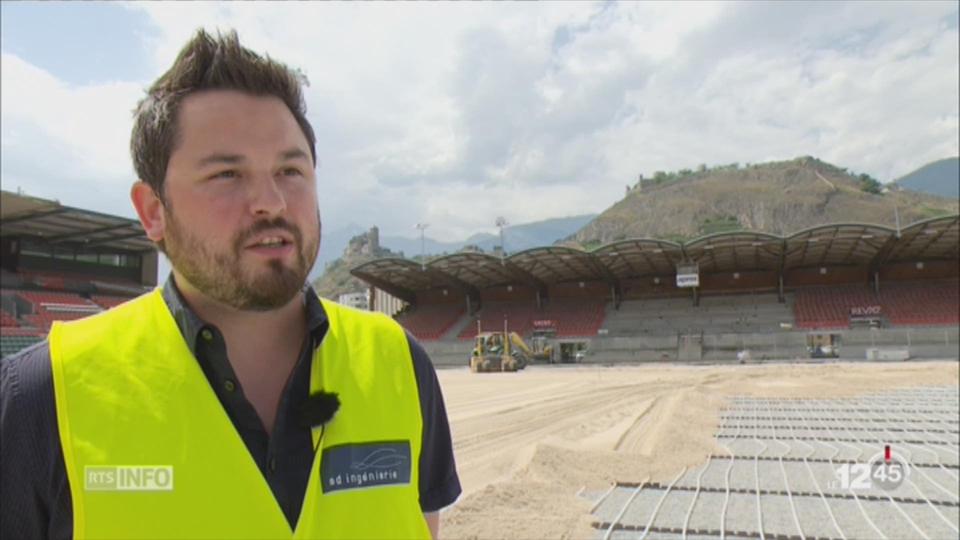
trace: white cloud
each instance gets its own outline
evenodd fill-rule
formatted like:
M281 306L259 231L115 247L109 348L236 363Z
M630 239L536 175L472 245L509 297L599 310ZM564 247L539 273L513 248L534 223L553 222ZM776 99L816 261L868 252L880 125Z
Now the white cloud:
M5 185L18 186L35 195L56 198L69 197L95 207L103 204L102 196L112 201L125 200L133 175L128 149L129 134L132 125L131 112L141 92L140 86L132 82L120 82L87 86L69 86L52 75L11 54L3 53L0 62L0 77L3 81L0 96L0 122L2 126L3 180ZM130 216L130 211L113 208L117 212Z
M430 235L442 240L460 239L479 230L494 232L493 219L502 214L513 223L602 210L616 201L638 173L732 162L756 162L811 154L887 181L933 160L960 153L958 110L960 67L955 4L945 3L586 3L564 2L507 4L185 3L130 3L129 8L147 13L158 31L148 36L156 75L165 70L197 26L237 29L245 45L302 69L312 82L307 92L309 115L318 135L320 203L328 231L350 223L380 226L383 235L412 235L414 222L431 222ZM102 86L70 87L22 59L3 54L3 179L42 186L42 197L59 192L96 199L94 208L130 214L125 191L132 176L127 149L131 111L146 81L127 81ZM92 182L100 188L79 193Z

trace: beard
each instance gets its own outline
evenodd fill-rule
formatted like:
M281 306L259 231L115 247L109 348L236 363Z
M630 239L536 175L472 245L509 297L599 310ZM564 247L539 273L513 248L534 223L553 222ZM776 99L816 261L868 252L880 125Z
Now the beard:
M318 212L317 234L306 239L308 243L304 245L304 237L300 229L281 218L257 222L249 229L237 235L227 250L217 250L178 222L171 211L165 208L166 228L164 241L159 244L176 270L193 286L208 297L221 303L242 311L268 311L287 305L303 288L318 253L320 238L320 224ZM275 259L268 261L264 269L258 264L242 264L243 252L250 238L262 231L283 229L292 235L296 255L293 265L289 266L283 261Z

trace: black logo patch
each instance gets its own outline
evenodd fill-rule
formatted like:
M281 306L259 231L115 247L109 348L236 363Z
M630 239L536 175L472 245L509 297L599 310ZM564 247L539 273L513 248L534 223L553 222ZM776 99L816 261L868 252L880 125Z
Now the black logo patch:
M323 494L343 490L377 487L389 485L409 485L411 472L411 453L409 441L388 441L340 445L323 449L321 460L321 478Z

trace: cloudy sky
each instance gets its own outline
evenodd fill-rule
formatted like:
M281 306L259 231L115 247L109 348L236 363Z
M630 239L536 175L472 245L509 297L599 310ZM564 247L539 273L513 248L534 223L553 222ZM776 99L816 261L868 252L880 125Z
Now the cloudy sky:
M134 218L127 191L134 177L127 149L133 107L148 84L167 67L195 28L236 28L244 45L303 69L311 83L307 93L309 117L318 135L320 205L326 229L379 225L383 234L415 237L415 223L428 222L430 237L456 241L478 231L494 232L498 214L515 224L547 218L601 211L619 199L640 173L735 162L758 162L810 155L888 181L933 160L958 155L960 74L957 2L800 3L587 3L559 2L500 4L133 3L2 3L0 97L3 188Z

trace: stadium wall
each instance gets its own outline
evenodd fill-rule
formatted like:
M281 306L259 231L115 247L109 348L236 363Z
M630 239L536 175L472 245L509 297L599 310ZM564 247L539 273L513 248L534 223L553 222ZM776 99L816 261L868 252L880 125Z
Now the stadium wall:
M460 304L464 303L464 295L459 291L448 288L437 288L419 292L416 295L418 305L447 304Z
M886 265L879 269L881 288L885 281L902 281L909 280L958 278L960 274L960 263L956 261L922 261L922 268L917 268L918 262L911 261Z
M432 342L421 342L421 344L429 356L433 364L438 367L457 367L468 366L471 352L474 345L473 340L456 340L449 342L438 341Z
M840 359L853 360L866 360L868 348L878 348L892 350L908 350L913 359L960 359L960 330L956 327L943 328L909 328L840 330L825 332L840 335ZM779 332L762 334L703 334L701 361L705 362L736 363L737 353L742 350L749 350L753 361L775 360L810 360L807 348L807 332ZM629 337L608 338L597 337L590 340L590 353L586 360L591 363L619 363L677 361L678 341L676 336Z
M713 292L728 291L732 292L741 291L758 291L763 290L776 291L779 283L777 271L742 271L738 272L727 272L707 274L701 274L700 283L701 292L707 294Z
M687 297L692 297L690 290L676 287L676 278L675 274L667 274L658 276L645 276L641 278L627 279L621 281L623 299L638 299L656 297L672 297L676 296ZM659 279L659 283L655 281Z
M864 284L869 282L871 277L867 268L862 266L823 266L793 269L784 272L784 287L823 285L854 284ZM821 273L821 268L825 269L826 273Z
M866 360L867 349L875 347L890 350L908 350L912 359L959 359L960 330L956 328L877 329L831 331L841 336L840 360ZM704 334L701 363L738 363L737 352L749 349L752 362L796 360L814 362L823 361L809 358L806 332L780 332L768 334ZM647 336L634 338L620 337L608 338L598 337L589 339L589 353L584 363L595 364L677 362L678 340L676 336ZM472 341L454 342L426 342L422 344L436 367L462 367L467 365Z
M505 285L486 288L480 291L481 302L488 302L527 301L536 302L536 292L534 288L524 285Z
M593 299L591 300L602 299L606 301L611 301L611 288L609 284L605 282L591 281L583 282L572 282L548 285L548 296L552 299Z

